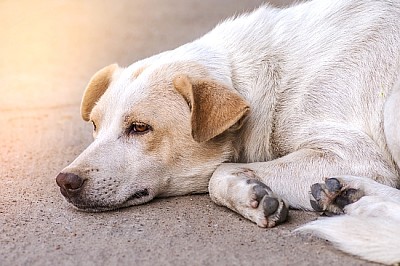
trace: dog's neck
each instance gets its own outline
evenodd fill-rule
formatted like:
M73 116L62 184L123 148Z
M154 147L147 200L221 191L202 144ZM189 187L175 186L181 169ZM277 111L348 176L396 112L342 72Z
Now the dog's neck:
M233 53L241 53L241 51L230 51L226 49L215 50L205 45L200 48L198 44L192 46L188 45L177 49L183 49L187 52L177 51L172 52L184 55L180 57L181 60L192 61L199 63L206 68L211 78L234 89L239 92L250 105L250 111L245 118L241 121L242 125L235 133L235 139L232 143L232 162L247 162L266 161L274 158L273 149L270 142L275 115L276 91L280 85L282 73L282 65L281 61L277 56L272 54L263 58L247 58L255 63L234 60L237 56L232 56ZM249 142L258 143L250 146Z
M237 131L233 148L236 152L232 159L233 162L246 162L267 161L275 158L274 149L271 142L275 116L276 95L281 85L281 79L283 75L285 58L281 58L283 48L273 43L274 26L277 21L270 21L266 23L259 23L263 19L268 19L268 15L262 14L266 11L262 9L251 14L252 22L238 35L222 34L222 32L229 31L236 27L235 23L243 23L237 20L225 22L196 42L195 48L200 44L205 49L201 55L201 59L214 79L230 85L242 95L250 103L250 111L241 128ZM246 40L252 36L265 36L253 41ZM218 47L220 50L212 49L207 47ZM228 82L222 78L230 77ZM244 47L243 43L252 45ZM263 51L263 53L256 52Z
M223 47L218 50L204 43L200 49L198 44L194 45L186 45L177 49L184 49L185 51L179 50L171 52L181 54L179 60L194 61L200 64L206 68L211 78L229 86L239 92L246 100L250 105L250 112L244 120L240 129L235 132L235 140L232 147L232 162L247 162L266 161L274 158L273 149L270 142L275 114L275 105L276 91L280 84L282 68L281 61L277 55L272 54L262 58L249 57L239 61L234 53L242 53L242 51L228 50ZM258 143L254 145L249 145L249 142Z

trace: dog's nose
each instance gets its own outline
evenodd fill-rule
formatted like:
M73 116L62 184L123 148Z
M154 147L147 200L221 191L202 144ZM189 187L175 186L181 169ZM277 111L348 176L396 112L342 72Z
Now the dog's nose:
M69 173L59 173L57 177L56 178L56 182L59 187L67 191L76 190L82 187L84 181L82 178L75 174Z

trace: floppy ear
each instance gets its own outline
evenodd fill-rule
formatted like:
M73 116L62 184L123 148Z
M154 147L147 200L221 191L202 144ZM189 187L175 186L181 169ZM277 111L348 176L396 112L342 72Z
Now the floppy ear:
M235 124L241 118L242 118L249 109L247 102L235 91L223 85L211 80L201 80L193 81L183 74L174 79L174 85L176 89L185 99L191 108L191 114L192 136L198 142L202 142L207 141L220 134Z
M119 66L116 64L112 64L100 70L92 77L87 86L84 93L81 104L81 115L84 121L89 121L91 112L96 103L104 93L107 89L111 81L112 76L114 72Z

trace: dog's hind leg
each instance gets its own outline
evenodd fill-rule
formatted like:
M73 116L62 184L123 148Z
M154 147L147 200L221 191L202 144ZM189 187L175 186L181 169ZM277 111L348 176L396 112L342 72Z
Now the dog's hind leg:
M383 198L388 201L394 202L400 205L400 190L392 187L381 184L371 179L354 176L337 176L326 179L324 183L316 183L311 186L311 200L314 209L318 211L322 211L329 215L330 214L338 214L347 213L351 210L355 210L355 207L350 208L346 210L347 206L358 206L357 204L351 204L358 201L363 196Z
M348 205L343 208L344 215L327 218L321 218L317 220L300 227L295 231L304 232L309 232L333 243L337 248L365 259L386 264L400 263L400 238L398 233L400 230L400 190L378 183L370 179L351 176L341 176L326 181L333 184L326 186L331 188L332 191L340 187L345 187L355 190L361 191L368 196L363 196L357 201ZM326 198L328 205L330 201L334 202L338 193Z
M324 212L327 214L340 214L344 212L344 207L359 200L363 195L383 197L389 200L393 200L400 203L400 194L399 190L380 184L372 180L349 175L328 178L325 182L313 184L311 188L311 202L315 210ZM400 114L399 110L400 102L400 79L396 84L385 105L384 116L384 131L388 146L393 158L399 167L400 162Z

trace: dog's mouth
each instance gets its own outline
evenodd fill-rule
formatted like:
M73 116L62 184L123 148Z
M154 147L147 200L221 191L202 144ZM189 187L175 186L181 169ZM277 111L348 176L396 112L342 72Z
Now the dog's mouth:
M120 201L107 203L108 202L98 202L90 200L85 200L81 198L70 198L66 197L68 201L74 205L77 209L81 211L92 212L99 212L110 211L123 208L129 207L135 205L139 205L148 202L155 196L151 196L150 190L146 188L137 191L133 194L124 200Z
M128 202L132 200L135 200L140 199L144 197L149 196L149 191L146 187L146 189L140 190L136 192L125 201Z

